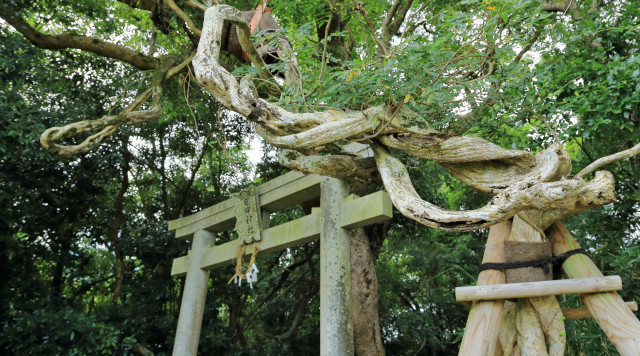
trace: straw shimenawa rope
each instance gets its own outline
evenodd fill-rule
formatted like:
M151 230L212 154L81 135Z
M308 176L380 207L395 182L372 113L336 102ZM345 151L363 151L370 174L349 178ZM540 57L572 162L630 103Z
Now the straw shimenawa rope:
M255 263L256 256L259 250L258 246L253 246L253 249L249 264L244 264L243 257L246 251L247 245L243 244L239 244L236 258L236 262L235 273L228 282L229 285L236 277L247 280L247 276L246 273L242 273L243 265L247 266L246 267L246 272L250 271L252 267Z

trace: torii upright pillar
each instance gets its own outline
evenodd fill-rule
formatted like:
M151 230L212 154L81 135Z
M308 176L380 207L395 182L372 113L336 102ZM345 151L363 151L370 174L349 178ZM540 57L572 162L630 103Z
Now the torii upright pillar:
M320 355L354 355L353 328L352 322L353 312L351 300L351 275L350 232L339 225L341 213L339 209L335 209L349 194L349 186L346 182L333 178L328 178L322 184L321 202L322 216L322 226L320 252L320 271Z
M180 310L173 353L175 355L197 355L199 335L200 335L205 303L209 276L209 270L204 270L200 268L200 263L207 247L213 246L215 242L215 235L205 230L198 230L194 235L192 243L192 252L189 259L189 263Z

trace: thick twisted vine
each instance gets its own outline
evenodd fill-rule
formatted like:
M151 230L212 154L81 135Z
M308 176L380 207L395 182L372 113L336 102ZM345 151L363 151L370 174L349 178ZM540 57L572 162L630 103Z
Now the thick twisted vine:
M379 172L396 208L404 215L428 226L444 230L461 231L480 229L510 218L520 212L527 210L550 211L562 211L562 218L615 201L613 174L606 171L596 172L595 178L588 182L578 179L564 179L552 182L542 182L534 180L522 181L512 184L497 195L485 206L479 209L466 211L450 211L443 209L421 199L415 190L404 165L396 158L389 154L386 148L379 144L373 146Z
M609 172L597 172L592 182L564 178L572 171L568 154L560 146L553 146L535 155L525 151L507 150L478 137L455 137L438 131L428 126L422 117L403 107L394 111L381 105L361 111L328 110L323 112L293 113L258 97L250 77L238 81L218 63L224 21L235 23L244 51L250 54L256 51L249 39L248 24L239 11L233 7L221 5L209 8L206 13L197 55L193 61L196 77L203 87L207 88L222 105L246 117L253 123L256 130L267 142L283 150L280 155L281 162L287 166L308 173L318 173L343 178L377 180L378 175L372 173L368 162L343 153L324 150L324 155L313 155L328 145L342 141L357 141L376 133L376 143L369 139L374 149L378 172L396 207L405 215L425 225L441 229L459 231L480 229L509 218L522 211L537 210L543 214L545 223L614 201L613 178ZM395 148L419 157L436 161L461 181L483 191L496 195L485 207L470 211L448 211L422 200L415 191L403 164L389 153L386 147Z
M161 98L163 82L174 76L185 68L193 58L193 54L180 61L175 59L167 61L156 67L151 86L139 95L124 109L118 115L109 115L93 120L84 120L61 127L52 127L44 131L40 138L41 145L50 152L65 158L69 158L79 154L85 153L98 146L116 132L119 126L155 121L159 118L162 112ZM87 137L81 143L73 145L63 145L55 142L59 140L71 138L89 132L98 131L98 132ZM151 108L146 110L138 110L151 98L153 98Z
M373 158L362 158L346 152L342 154L320 155L313 155L307 156L297 151L284 149L279 151L278 158L280 163L290 169L305 173L312 173L344 179L349 179L354 178L360 181L382 183Z

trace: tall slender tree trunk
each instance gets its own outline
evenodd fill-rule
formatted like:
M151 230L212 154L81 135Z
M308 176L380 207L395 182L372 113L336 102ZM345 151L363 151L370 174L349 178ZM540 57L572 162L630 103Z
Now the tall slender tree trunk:
M129 178L128 178L130 167L129 162L128 141L128 137L122 139L122 152L123 156L122 169L122 177L120 189L116 197L113 208L114 210L114 216L109 226L108 237L112 245L116 260L115 281L114 291L111 300L113 304L119 299L123 300L123 295L124 275L126 267L124 261L124 255L121 249L119 237L120 230L125 218L123 204L124 206L124 197L129 186Z
M64 267L66 259L64 255L67 253L68 249L64 249L59 243L55 243L55 247L57 247L58 253L57 260L53 269L52 288L52 296L57 299L62 299L62 294L64 279Z
M112 303L114 303L119 299L124 301L123 294L124 274L125 270L124 257L120 251L116 251L115 254L116 260L116 264L115 277L116 281L113 294L111 300Z

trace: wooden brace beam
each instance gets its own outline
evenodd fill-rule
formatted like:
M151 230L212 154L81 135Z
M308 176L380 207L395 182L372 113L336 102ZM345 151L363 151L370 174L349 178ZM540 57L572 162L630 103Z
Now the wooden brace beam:
M573 320L594 317L587 307L582 307L580 308L572 308L563 310L563 316L568 320ZM638 311L638 304L634 301L628 301L630 302L625 302L626 306L632 311Z
M459 287L455 289L456 301L493 300L500 299L523 298L539 297L543 296L569 294L586 294L622 290L622 282L620 276L612 276L608 277L598 277L574 279L517 283L496 285Z

